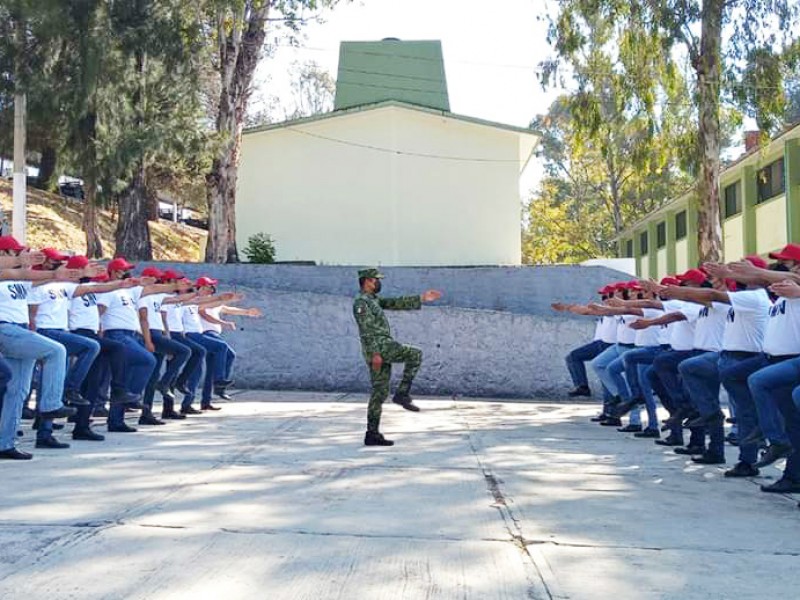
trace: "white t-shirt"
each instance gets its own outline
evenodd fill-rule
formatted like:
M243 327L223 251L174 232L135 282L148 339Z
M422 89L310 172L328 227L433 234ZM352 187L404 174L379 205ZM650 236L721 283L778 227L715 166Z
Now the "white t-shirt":
M142 333L138 316L137 305L143 291L143 287L138 286L131 288L125 288L102 294L97 296L97 303L107 308L101 318L102 329L106 331L117 329L133 331Z
M161 292L161 294L153 294L140 297L137 304L137 310L144 308L147 310L147 314L148 328L152 330L163 331L164 325L161 314L162 308L163 299L169 295Z
M29 305L36 305L35 325L36 329L54 329L67 330L69 325L69 308L75 291L78 287L78 283L66 282L50 282L34 288L28 299Z
M167 315L167 326L170 332L181 333L184 331L182 319L183 307L182 303L176 303L164 305L164 309Z
M201 316L201 322L204 332L212 331L221 334L222 332L222 326L215 323L209 322ZM206 309L206 312L213 317L220 320L220 316L223 306L218 306L212 308ZM596 329L595 339L597 339L597 331L600 326L599 322Z
M185 333L203 333L203 329L199 314L199 309L198 305L189 304L183 306L182 317L183 325Z
M4 281L0 283L0 322L23 324L29 324L28 299L32 292L32 283L27 281Z
M629 324L639 319L638 317L630 315L617 316L617 343L622 344L634 344L635 342L637 332L629 327Z
M617 322L616 317L610 316L603 316L600 320L600 328L599 326L600 334L599 339L609 344L614 344L617 340Z
M642 347L656 346L661 344L661 336L662 326L652 326L641 330L635 330L635 346ZM645 308L641 310L645 319L653 319L660 318L664 313L660 310L649 308Z
M686 319L679 321L673 322L670 327L670 334L669 343L673 350L680 351L688 351L694 349L695 345L696 323L699 316L699 310L703 306L690 302L676 301L672 300L664 303L667 313L679 313Z
M100 324L99 312L97 306L97 295L93 293L89 293L79 297L75 297L71 300L68 315L68 325L70 330L86 329L95 332L99 332Z
M722 348L724 333L726 326L727 318L730 306L724 303L716 302L712 302L711 306L700 306L698 310L695 331L694 348L700 350L715 352L719 352Z
M800 354L800 299L778 298L769 311L770 317L766 329L763 346L763 351L767 354L774 356L796 355Z
M724 332L722 349L728 351L753 352L762 352L765 331L769 317L770 301L766 291L762 288L728 293L731 303Z
M601 339L602 321L602 317L600 317L596 319L596 325L594 334L593 338L593 342Z

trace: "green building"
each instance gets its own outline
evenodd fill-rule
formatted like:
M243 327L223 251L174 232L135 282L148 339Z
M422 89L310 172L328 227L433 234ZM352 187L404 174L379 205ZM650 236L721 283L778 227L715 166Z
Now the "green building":
M765 145L759 146L756 136L749 134L745 154L722 170L720 177L720 197L723 234L723 249L725 262L736 260L750 254L765 255L784 246L788 242L800 243L800 123L782 132ZM693 189L669 202L620 234L617 238L619 257L635 258L638 277L660 278L666 275L681 272L697 265L697 197Z

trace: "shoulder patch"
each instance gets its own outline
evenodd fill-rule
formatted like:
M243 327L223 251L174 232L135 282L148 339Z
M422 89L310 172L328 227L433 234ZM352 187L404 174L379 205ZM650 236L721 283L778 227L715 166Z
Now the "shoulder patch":
M366 312L366 308L364 304L365 303L359 303L356 307L355 312L356 310L356 314L361 315L365 314Z

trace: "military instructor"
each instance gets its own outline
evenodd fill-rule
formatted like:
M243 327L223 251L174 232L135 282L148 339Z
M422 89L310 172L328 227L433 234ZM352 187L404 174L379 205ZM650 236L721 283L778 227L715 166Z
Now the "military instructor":
M443 295L438 290L429 290L420 295L391 298L379 298L383 275L376 267L358 271L360 291L353 304L353 313L358 326L364 357L370 372L372 388L367 414L367 429L364 442L366 446L391 446L394 442L383 437L379 430L382 406L390 392L391 363L404 363L404 373L392 401L408 410L418 412L419 408L414 405L409 393L413 380L421 365L422 353L420 349L399 343L392 338L389 324L383 310L419 310L423 302L433 302Z

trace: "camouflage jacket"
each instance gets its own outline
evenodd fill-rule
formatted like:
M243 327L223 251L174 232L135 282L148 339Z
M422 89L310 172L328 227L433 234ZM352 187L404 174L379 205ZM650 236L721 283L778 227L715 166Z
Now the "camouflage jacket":
M364 356L368 361L374 353L382 354L385 343L392 341L389 323L384 313L384 309L391 310L417 310L421 308L421 300L419 296L408 296L393 298L380 298L373 294L360 293L354 300L353 313L358 326Z

